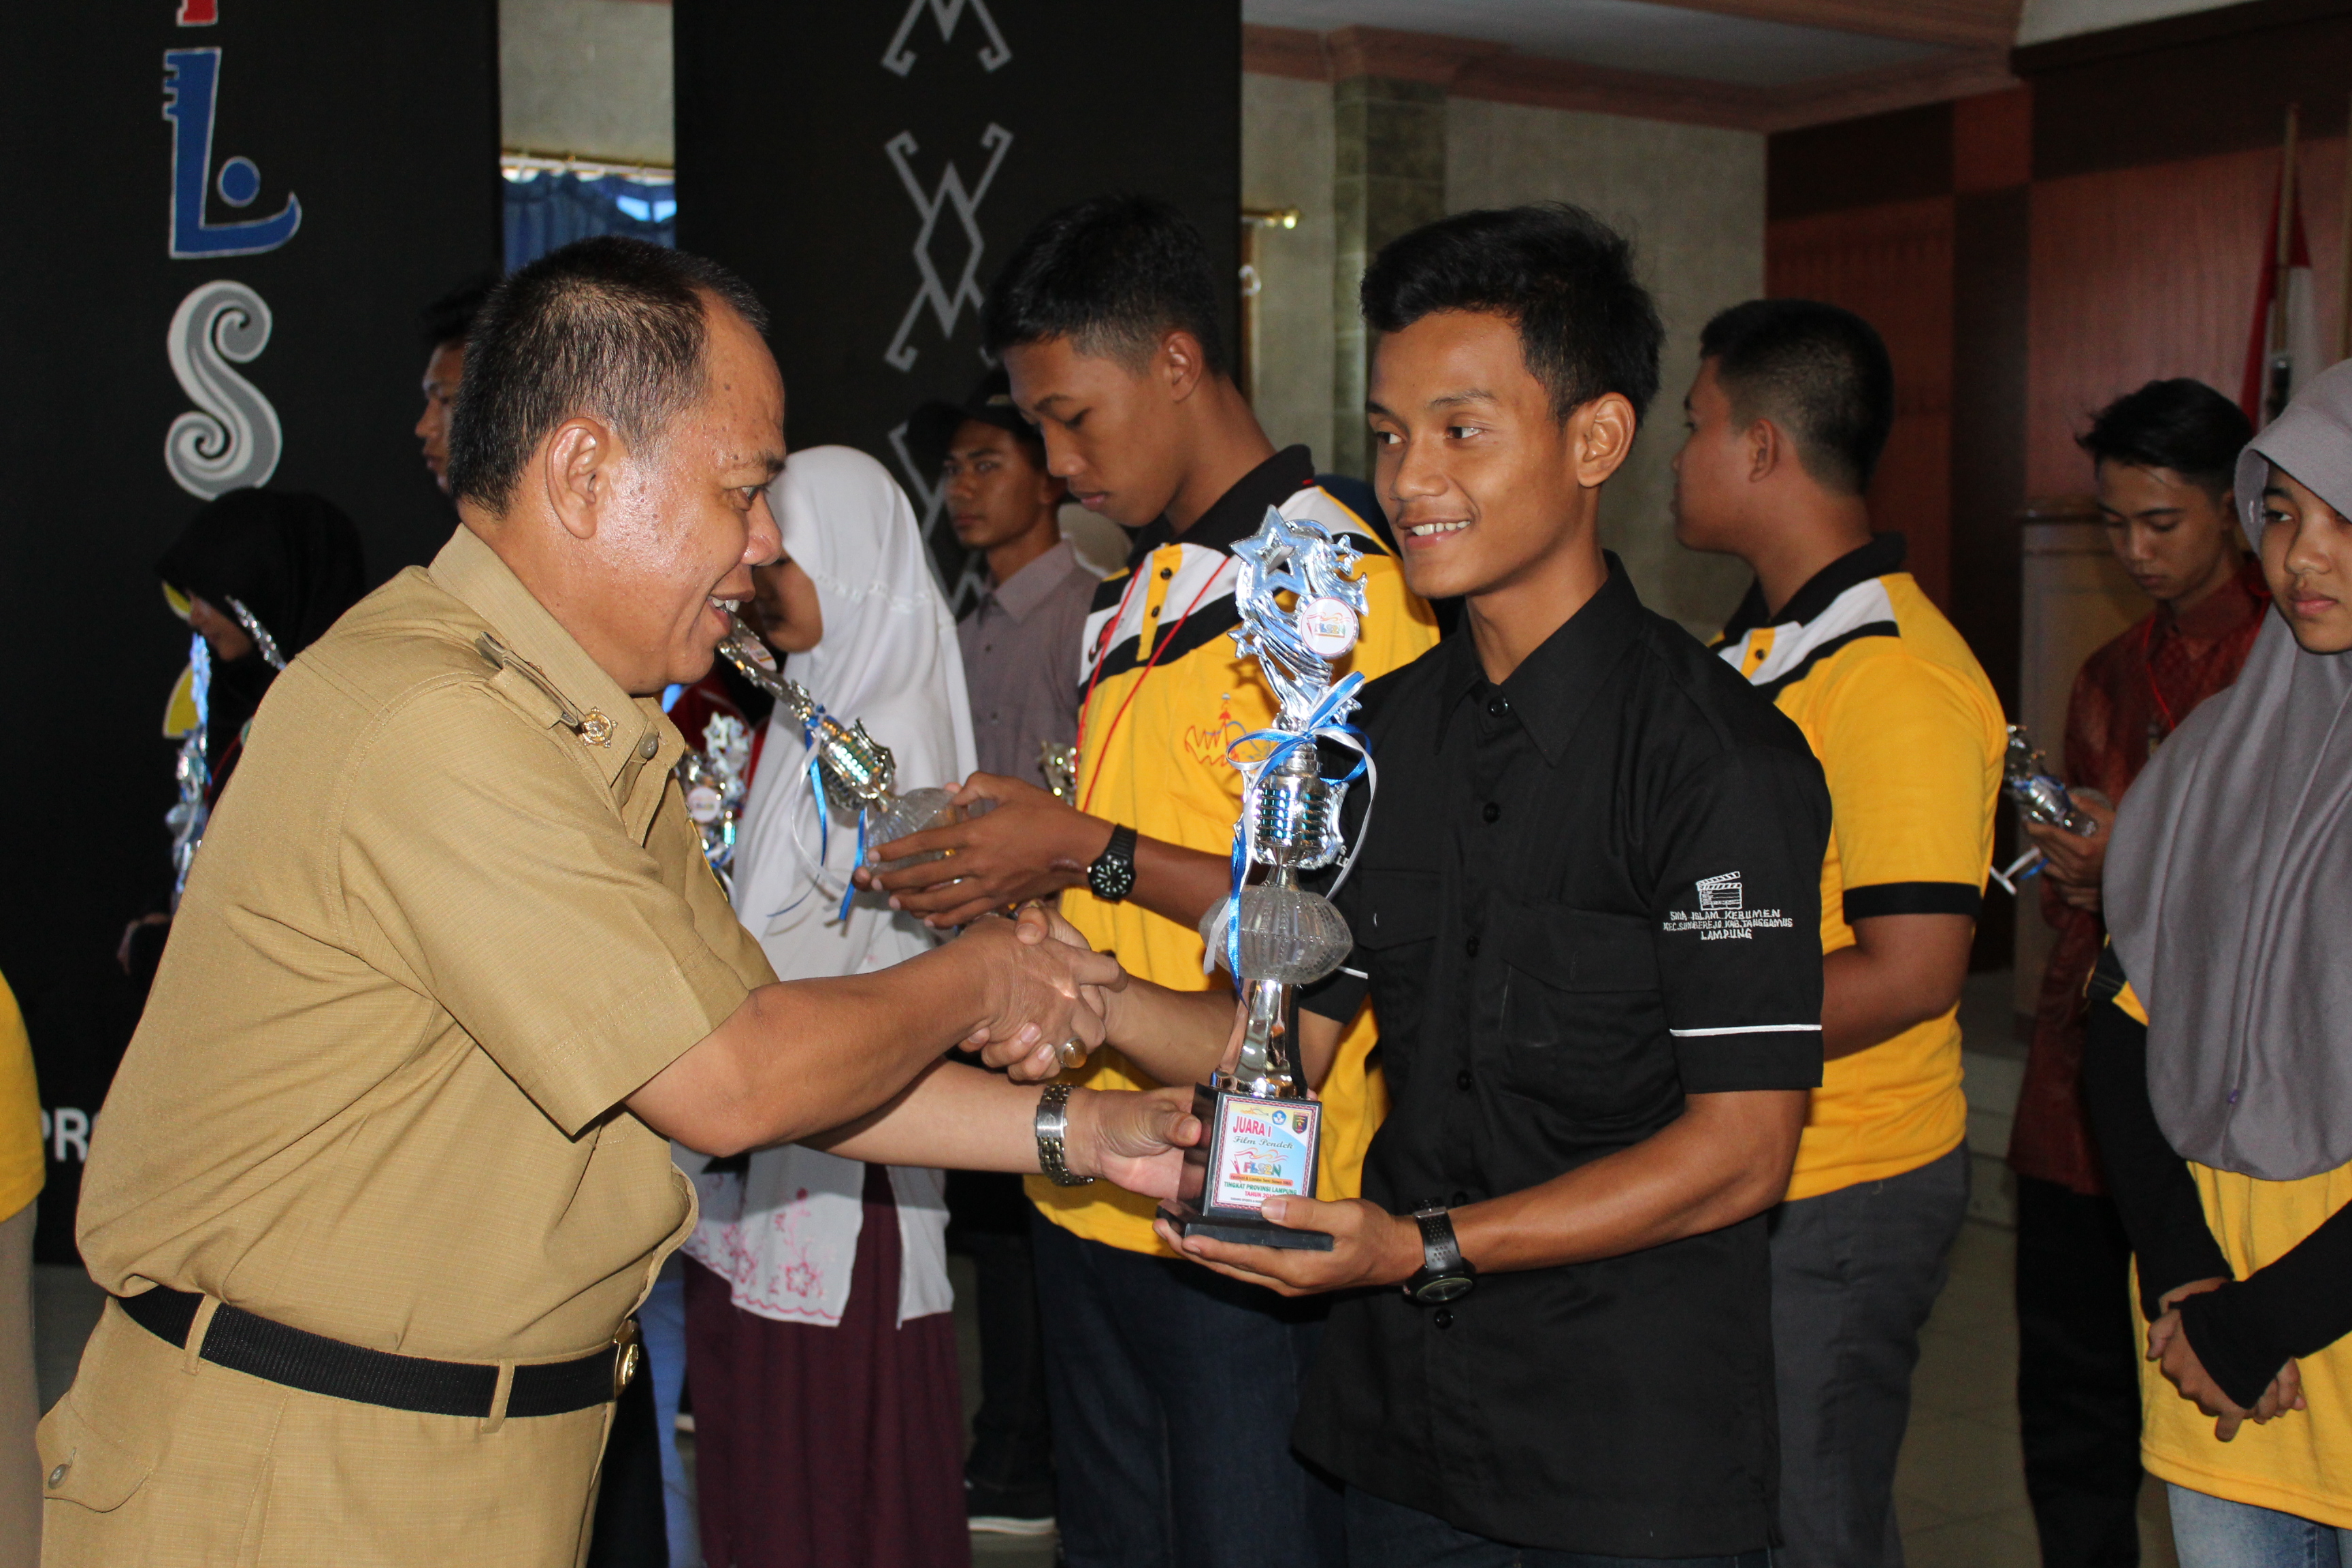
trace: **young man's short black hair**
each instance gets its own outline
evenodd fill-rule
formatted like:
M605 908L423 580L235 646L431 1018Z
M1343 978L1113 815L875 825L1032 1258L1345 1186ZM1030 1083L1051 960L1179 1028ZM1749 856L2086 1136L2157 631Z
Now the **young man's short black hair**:
M987 294L982 321L986 348L998 355L1012 347L1064 337L1082 354L1116 359L1136 370L1147 363L1165 331L1181 329L1200 341L1207 371L1226 374L1228 361L1219 321L1219 289L1205 244L1193 224L1169 202L1139 194L1091 197L1047 216L1019 243Z
M2169 469L2220 499L2231 491L2238 454L2253 437L2252 425L2240 406L2214 388L2191 377L2152 381L2098 410L2089 429L2076 438L2078 446L2098 461L2111 461L2146 468Z
M1459 213L1406 234L1382 248L1364 275L1359 294L1365 321L1379 331L1398 331L1430 314L1449 310L1494 313L1516 322L1528 370L1549 392L1554 415L1564 421L1574 409L1609 392L1625 396L1640 417L1657 391L1663 329L1654 301L1633 275L1632 245L1604 222L1579 206L1549 204Z
M1838 306L1803 299L1753 300L1717 313L1701 331L1701 358L1717 362L1717 376L1741 424L1769 418L1789 433L1804 470L1826 487L1857 496L1866 489L1892 428L1895 401L1891 359L1878 332L1863 318Z
M714 296L763 331L767 317L743 281L715 262L642 240L606 235L557 248L520 270L493 291L474 322L464 375L451 419L448 476L453 494L502 512L536 444L566 419L585 413L608 421L633 449L646 450L704 390L709 327L703 296Z
M475 319L499 281L497 274L487 272L471 277L434 301L420 313L417 336L426 351L434 351L451 343L462 344L469 338Z

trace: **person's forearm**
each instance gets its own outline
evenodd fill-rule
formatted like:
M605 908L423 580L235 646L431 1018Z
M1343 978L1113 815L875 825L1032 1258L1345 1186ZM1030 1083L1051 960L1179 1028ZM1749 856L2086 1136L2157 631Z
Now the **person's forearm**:
M2160 1297L2185 1282L2213 1278L2230 1279L2233 1272L2209 1228L2192 1175L2157 1122L2147 1088L2146 1028L2109 1000L2092 1003L2087 1015L2082 1072L2082 1095L2099 1149L2104 1174L2134 1250L2143 1312L2151 1321L2160 1315Z
M799 1140L809 1146L866 1163L1027 1173L1038 1171L1034 1121L1042 1089L1035 1084L1020 1084L973 1066L940 1061L880 1108L853 1122Z
M1177 1085L1202 1083L1217 1068L1232 1033L1237 1005L1221 971L1208 991L1182 992L1130 977L1126 988L1107 997L1106 1041L1159 1083Z
M1806 1090L1690 1096L1684 1115L1642 1142L1532 1187L1451 1211L1463 1256L1485 1272L1531 1269L1620 1256L1730 1226L1768 1209L1783 1197L1805 1113Z
M886 971L843 977L777 983L757 988L719 1029L632 1100L632 1108L661 1130L704 1152L725 1154L795 1139L866 1114L888 1100L925 1067L988 1021L994 987L977 948L950 942Z
M1231 858L1186 848L1159 839L1139 837L1135 853L1136 882L1128 900L1186 927L1196 927L1210 909L1231 892Z

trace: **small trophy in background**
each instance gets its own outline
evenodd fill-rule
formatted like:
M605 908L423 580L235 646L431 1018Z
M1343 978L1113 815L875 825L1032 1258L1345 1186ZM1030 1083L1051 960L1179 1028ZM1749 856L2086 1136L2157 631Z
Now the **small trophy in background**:
M1050 742L1040 742L1040 771L1049 791L1058 800L1071 805L1076 805L1076 747L1073 744Z
M2058 826L2086 839L2098 835L2097 820L2079 809L2066 785L2049 771L2046 759L2023 725L2008 725L2002 790L2018 805L2021 817L2027 822ZM2044 857L2039 847L2031 847L2005 868L1994 868L1989 875L2014 897L2018 893L2019 883L2036 874Z
M732 899L731 865L746 788L745 775L751 756L751 733L742 720L731 714L713 713L706 721L699 749L688 751L675 767L688 816L698 826L707 860Z
M1160 1210L1181 1235L1280 1247L1328 1250L1328 1235L1273 1226L1259 1212L1269 1196L1315 1197L1322 1107L1309 1097L1295 1056L1294 990L1336 971L1353 945L1346 921L1324 896L1298 886L1298 874L1334 864L1345 850L1339 820L1348 781L1322 777L1317 740L1354 734L1344 723L1362 681L1355 675L1335 682L1331 662L1354 647L1366 602L1353 546L1307 520L1292 521L1270 508L1259 532L1234 548L1241 569L1234 595L1242 626L1233 634L1243 653L1255 656L1281 708L1272 726L1237 742L1231 752L1245 778L1237 861L1269 868L1264 882L1236 889L1204 933L1213 954L1236 972L1246 1008L1237 1057L1195 1093L1195 1111L1207 1130L1200 1146L1188 1151L1179 1194Z

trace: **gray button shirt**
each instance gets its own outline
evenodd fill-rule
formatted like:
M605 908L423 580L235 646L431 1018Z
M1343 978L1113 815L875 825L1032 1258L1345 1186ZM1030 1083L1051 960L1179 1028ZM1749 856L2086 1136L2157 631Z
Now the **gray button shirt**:
M1077 682L1084 625L1098 580L1077 558L1066 539L985 595L959 623L958 633L971 709L979 768L1043 787L1039 749L1044 742L1068 743L1075 740L1079 700Z

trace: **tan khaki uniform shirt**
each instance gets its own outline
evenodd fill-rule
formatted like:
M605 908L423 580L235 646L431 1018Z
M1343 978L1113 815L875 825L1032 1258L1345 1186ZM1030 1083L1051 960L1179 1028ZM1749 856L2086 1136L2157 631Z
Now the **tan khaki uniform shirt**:
M475 535L461 528L427 570L411 569L367 598L278 679L256 719L237 778L211 823L147 1008L99 1121L82 1194L79 1241L96 1279L120 1295L163 1283L348 1342L404 1354L473 1362L564 1360L605 1344L693 1223L693 1194L659 1137L617 1105L724 1020L772 971L709 873L669 772L683 742L655 704L624 693ZM182 1356L110 1309L71 1393L43 1430L45 1473L76 1443L85 1450L47 1507L50 1562L210 1561L230 1541L237 1561L561 1563L574 1560L605 1412L495 1423L399 1413L305 1394ZM283 1438L299 1429L307 1447L357 1442L364 1451L296 1458ZM478 644L486 633L530 668L491 662Z

